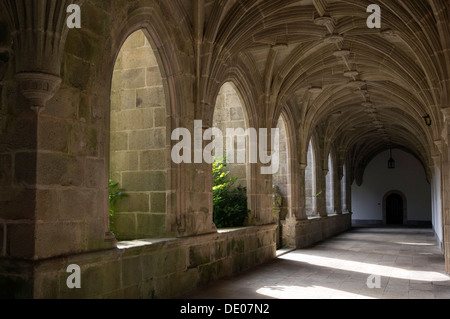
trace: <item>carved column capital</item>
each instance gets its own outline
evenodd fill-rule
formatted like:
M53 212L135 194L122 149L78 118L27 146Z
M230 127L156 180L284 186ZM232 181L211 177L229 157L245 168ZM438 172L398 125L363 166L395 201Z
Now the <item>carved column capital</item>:
M438 152L442 154L443 150L443 144L441 140L438 140L434 141L434 143Z
M49 99L50 100L58 89L61 83L61 78L57 76L49 74L43 73L24 72L16 74L16 79L23 94L27 99L30 103L32 108L37 108L44 107Z
M445 120L448 121L450 120L450 107L445 107L447 108L441 108L441 112L443 115Z
M445 121L443 127L441 134L442 139L447 145L449 144L449 140L450 128L449 129L450 123L450 108L448 107L446 108L441 108L441 113L443 114L444 120Z
M61 82L60 75L61 59L68 30L66 23L67 7L72 1L66 0L31 0L27 1L1 0L0 6L7 14L7 19L12 36L16 78L24 96L28 99L32 107L42 107L55 93Z

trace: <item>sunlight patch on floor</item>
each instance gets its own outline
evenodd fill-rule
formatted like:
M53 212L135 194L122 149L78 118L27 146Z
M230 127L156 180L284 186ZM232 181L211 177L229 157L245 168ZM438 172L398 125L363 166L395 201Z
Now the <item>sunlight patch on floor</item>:
M435 246L435 244L431 243L423 243L407 242L396 242L396 244L404 245L419 246Z
M277 285L275 286L269 286L261 288L256 291L259 294L270 297L280 299L331 299L329 298L338 299L375 299L370 297L360 294L348 292L336 289L329 288L315 285L306 287L294 286Z
M422 271L405 269L398 267L381 265L355 261L345 260L334 258L304 254L297 252L279 257L282 259L296 261L318 266L333 268L339 270L363 273L369 275L375 275L408 280L427 281L431 282L444 281L450 281L450 277L441 273L433 271Z

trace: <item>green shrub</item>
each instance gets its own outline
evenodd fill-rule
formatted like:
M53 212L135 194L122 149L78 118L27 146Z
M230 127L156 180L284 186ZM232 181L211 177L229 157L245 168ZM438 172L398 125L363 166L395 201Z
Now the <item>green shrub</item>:
M233 187L238 178L232 178L228 177L229 173L226 168L227 167L226 158L215 159L213 166L213 218L214 222L218 228L233 227L239 227L243 225L250 211L248 208L247 203L246 188L241 186Z
M115 212L115 206L118 200L128 196L119 186L119 183L115 183L111 180L109 180L109 204L110 226L110 231L115 234L114 220Z

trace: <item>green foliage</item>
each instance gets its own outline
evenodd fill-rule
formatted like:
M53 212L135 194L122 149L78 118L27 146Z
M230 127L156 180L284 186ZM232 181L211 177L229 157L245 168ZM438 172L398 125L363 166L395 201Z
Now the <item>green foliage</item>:
M218 228L233 227L238 227L243 226L245 220L248 216L249 212L247 204L246 188L241 186L233 187L237 180L237 178L228 178L229 172L226 168L227 167L226 158L215 159L213 166L213 216L214 222Z
M322 191L320 191L320 192L310 197L306 197L307 200L317 198L324 192ZM308 209L308 205L306 203L305 205L305 209Z
M311 199L319 197L323 192L324 191L320 191L320 192L315 195L314 195L311 197L309 198Z
M128 196L119 186L119 183L114 183L110 178L109 183L109 204L110 226L110 232L115 233L114 221L115 211L115 207L118 200L124 198Z

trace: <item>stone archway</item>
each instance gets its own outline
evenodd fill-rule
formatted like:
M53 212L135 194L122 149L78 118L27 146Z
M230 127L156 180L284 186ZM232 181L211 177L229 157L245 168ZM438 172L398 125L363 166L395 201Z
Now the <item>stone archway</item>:
M407 224L407 199L403 192L402 192L398 190L391 190L384 195L383 200L383 224ZM399 209L401 209L402 213L401 211L402 222L400 223L394 219L391 219L389 215L389 205L390 207L389 201L396 195L401 200L401 204Z
M113 183L117 183L127 192L127 197L118 202L113 217L114 232L117 239L122 240L145 238L164 237L166 232L167 186L168 162L167 117L165 89L158 58L150 40L142 29L131 33L123 44L117 57L112 78L111 99L110 130L110 177Z

